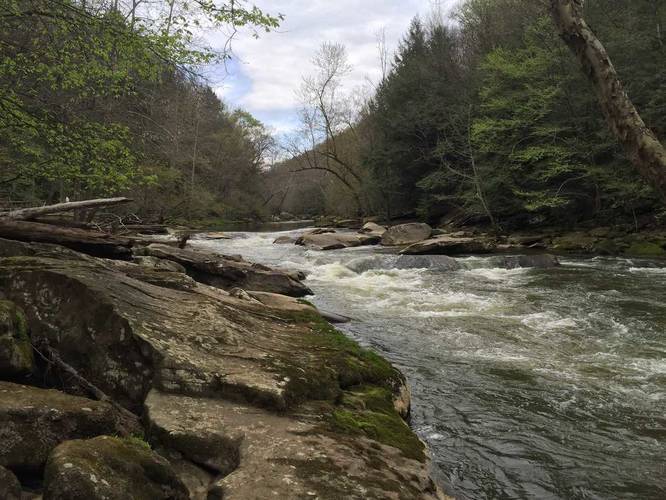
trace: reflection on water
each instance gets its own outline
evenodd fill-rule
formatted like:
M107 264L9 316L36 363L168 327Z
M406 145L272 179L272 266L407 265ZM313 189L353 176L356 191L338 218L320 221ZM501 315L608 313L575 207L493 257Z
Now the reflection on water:
M229 253L238 253L262 263L309 271L308 284L316 293L315 304L355 319L344 327L351 336L382 353L405 372L413 389L413 425L431 448L437 474L449 492L460 498L499 498L662 499L666 497L666 263L608 258L563 261L562 267L550 269L503 269L499 258L487 257L456 258L458 270L445 266L422 269L395 269L397 257L385 249L368 247L321 253L290 245L271 245L277 234L248 234L232 240L195 243Z

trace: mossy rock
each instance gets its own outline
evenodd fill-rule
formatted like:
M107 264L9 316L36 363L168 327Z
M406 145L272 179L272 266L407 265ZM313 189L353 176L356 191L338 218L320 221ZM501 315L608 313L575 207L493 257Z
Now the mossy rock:
M25 314L14 303L7 301L0 301L0 376L11 377L30 374L34 366L34 357Z
M616 255L620 253L620 248L616 242L612 239L608 238L609 239L603 239L595 244L594 248L594 252L603 255Z
M553 248L559 251L577 253L587 253L593 251L594 247L598 243L598 238L581 232L576 232L572 233L569 233L553 239Z
M666 257L666 250L656 243L650 242L634 242L625 251L626 255L646 257Z
M0 466L25 469L39 469L43 466L52 450L63 441L124 432L126 426L114 407L108 403L70 395L54 390L48 390L0 381Z
M340 403L331 413L330 424L335 431L353 434L361 434L379 442L397 448L402 451L405 457L421 461L426 461L425 448L423 443L414 433L406 422L395 412L392 393L385 388L373 386L359 386L345 392Z
M338 399L345 388L365 384L374 384L387 389L397 395L404 384L404 376L382 357L371 351L360 347L357 343L338 330L319 315L316 311L305 310L296 312L283 312L282 317L289 322L307 325L309 332L299 337L299 353L295 352L293 356L276 358L271 359L275 369L282 373L288 383L291 404L297 404L309 399L334 401ZM306 362L299 357L306 353L313 358Z
M121 439L107 436L102 436L89 440L76 440L64 442L53 451L47 463L44 484L44 500L68 500L75 499L98 500L122 500L130 498L134 500L186 500L190 498L187 489L166 460L134 440Z

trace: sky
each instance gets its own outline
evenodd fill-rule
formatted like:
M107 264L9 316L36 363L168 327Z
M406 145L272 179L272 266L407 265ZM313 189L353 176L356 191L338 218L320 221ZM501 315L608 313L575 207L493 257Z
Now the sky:
M214 69L209 76L211 84L219 96L232 108L239 107L248 110L276 133L285 133L296 128L298 121L298 101L296 93L303 77L312 71L310 60L321 44L327 41L345 44L353 70L346 80L346 85L349 89L378 82L381 73L377 45L377 33L385 29L387 45L392 52L408 28L411 20L415 15L427 16L434 3L439 3L442 10L447 11L457 0L333 0L254 0L258 7L271 14L281 13L286 17L279 29L269 33L260 33L259 39L253 38L250 32L240 32L234 39L232 46L234 57L227 67ZM218 47L227 39L224 33L208 34L210 44Z

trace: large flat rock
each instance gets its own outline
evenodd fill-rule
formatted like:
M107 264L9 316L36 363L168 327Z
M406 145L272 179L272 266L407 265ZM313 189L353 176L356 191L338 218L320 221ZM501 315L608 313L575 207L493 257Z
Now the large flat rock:
M377 244L380 240L379 236L360 234L351 234L331 232L332 233L310 234L305 234L297 240L296 244L305 246L317 250L325 251L369 245Z
M485 238L458 237L454 237L446 235L439 236L415 243L402 250L400 253L404 255L434 255L438 254L443 255L478 254L490 253L494 251L496 247L495 243Z
M258 264L254 264L233 256L229 256L188 249L182 249L162 244L152 244L142 250L145 255L161 259L175 262L184 267L189 275L199 282L224 289L238 287L248 290L252 290L277 293L298 297L312 294L311 290L301 282L300 278L297 274L274 269Z
M230 398L282 410L309 398L334 400L342 387L369 380L401 385L402 377L385 362L372 357L331 327L315 311L287 310L254 301L237 299L220 290L202 284L188 290L168 288L140 280L140 266L135 266L131 276L100 260L71 260L30 257L0 258L0 284L6 295L25 310L35 343L45 341L83 376L130 408L140 407L151 388L190 395Z
M432 228L428 224L422 223L407 223L390 227L382 236L381 244L387 246L396 246L409 245L426 239L430 237L432 233Z
M179 273L157 271L133 264L92 259L38 254L0 258L0 286L7 298L23 308L36 346L45 342L83 377L127 408L144 415L150 441L167 457L194 498L378 498L440 498L440 493L429 477L429 464L425 448L403 419L409 414L409 393L403 376L384 359L360 347L331 326L307 303L265 292L227 291L187 280L177 287ZM142 477L113 461L114 450L100 457L89 443L61 446L47 468L47 498L67 498L68 492L114 497L116 490L104 489L89 477L119 478L120 491ZM88 414L94 403L84 399L86 405L72 409L73 415ZM88 469L88 457L100 465L100 475ZM91 431L95 435L111 432L98 422ZM61 439L88 437L63 433ZM33 463L44 461L45 451Z
M151 392L146 402L147 413L152 435L175 448L194 461L217 468L226 458L234 463L231 473L213 483L209 495L211 499L317 498L346 499L379 499L392 498L427 499L441 498L438 490L429 477L422 460L406 456L403 451L393 446L377 442L360 435L334 434L328 424L304 408L297 415L279 415L246 405L225 401L194 398Z

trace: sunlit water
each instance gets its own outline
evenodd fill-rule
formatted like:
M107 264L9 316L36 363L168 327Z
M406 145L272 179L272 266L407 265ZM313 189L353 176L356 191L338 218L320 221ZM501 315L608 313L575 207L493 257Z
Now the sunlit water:
M224 253L239 253L249 259L271 265L308 271L307 283L316 293L313 301L323 309L353 317L353 322L342 327L355 339L385 355L407 375L413 392L413 426L432 451L435 473L449 493L461 498L666 499L666 263L610 258L564 259L562 267L551 269L503 269L494 257L470 257L458 259L464 268L456 271L429 269L394 269L397 257L376 246L321 253L292 245L272 245L277 233L235 234L233 240L194 243Z

